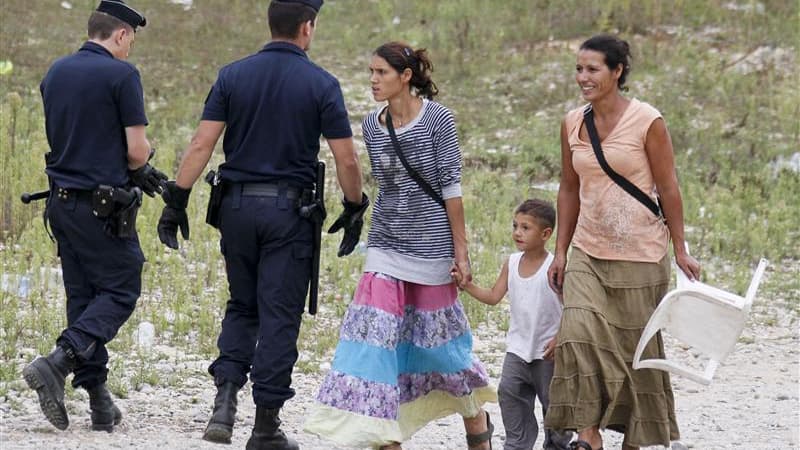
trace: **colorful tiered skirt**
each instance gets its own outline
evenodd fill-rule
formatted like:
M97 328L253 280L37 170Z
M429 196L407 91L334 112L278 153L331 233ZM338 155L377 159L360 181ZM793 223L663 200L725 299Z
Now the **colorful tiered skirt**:
M484 402L496 402L496 391L490 384L483 366L472 353L472 338L468 322L454 284L428 286L398 280L383 274L365 273L360 281L354 298L345 315L332 367L320 387L316 408L305 424L305 430L345 446L358 447L376 447L394 442L404 442L430 421L455 413L468 417L476 416Z

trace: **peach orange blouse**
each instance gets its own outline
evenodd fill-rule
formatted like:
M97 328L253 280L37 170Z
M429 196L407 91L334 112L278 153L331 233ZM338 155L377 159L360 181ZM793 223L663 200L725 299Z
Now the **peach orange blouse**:
M579 193L580 209L572 244L592 256L599 259L650 262L659 262L667 252L669 237L667 226L648 209L614 182L603 170L598 163L590 142L580 138L579 132L582 125L584 106L568 112L565 118L568 141L572 154L572 162L580 183ZM645 143L647 132L652 122L661 116L660 112L647 103L632 99L616 126L600 144L610 167L656 200L656 188L645 150Z

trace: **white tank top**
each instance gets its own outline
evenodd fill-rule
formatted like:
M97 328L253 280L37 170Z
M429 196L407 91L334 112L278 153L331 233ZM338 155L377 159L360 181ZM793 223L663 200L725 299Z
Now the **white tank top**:
M524 278L519 275L519 265L523 252L513 253L509 258L508 271L508 295L510 302L510 325L507 337L507 352L513 353L527 362L542 358L546 344L554 337L559 329L562 311L562 306L557 296L551 289L547 281L547 271L553 259L553 254L549 253L540 267L533 276Z

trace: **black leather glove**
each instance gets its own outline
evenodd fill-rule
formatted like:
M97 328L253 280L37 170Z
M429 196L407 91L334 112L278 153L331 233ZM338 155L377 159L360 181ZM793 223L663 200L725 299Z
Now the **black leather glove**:
M157 226L157 230L160 241L167 246L174 249L178 249L177 230L180 229L182 236L185 240L189 240L189 227L186 209L188 202L191 189L183 189L176 185L174 181L170 181L166 183L162 196L166 204L163 210Z
M164 185L168 178L164 173L147 163L145 165L135 170L129 172L129 176L132 184L142 189L144 193L151 197L162 193Z
M358 243L363 225L363 217L370 202L368 196L362 192L362 199L361 203L354 203L344 200L342 202L344 210L329 229L327 233L335 233L344 227L344 235L338 251L337 256L341 257L350 254Z

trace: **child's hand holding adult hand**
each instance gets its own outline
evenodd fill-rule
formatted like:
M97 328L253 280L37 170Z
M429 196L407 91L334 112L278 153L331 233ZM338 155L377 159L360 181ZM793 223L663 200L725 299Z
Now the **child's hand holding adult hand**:
M460 259L457 258L451 267L450 273L454 278L458 285L459 289L464 290L472 280L471 264L468 258Z
M459 287L461 289L463 288L461 288L463 277L462 275L455 264L454 263L450 270L450 275L453 280Z

